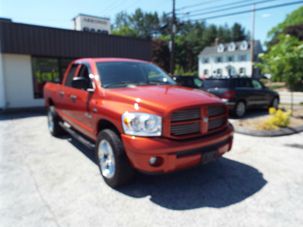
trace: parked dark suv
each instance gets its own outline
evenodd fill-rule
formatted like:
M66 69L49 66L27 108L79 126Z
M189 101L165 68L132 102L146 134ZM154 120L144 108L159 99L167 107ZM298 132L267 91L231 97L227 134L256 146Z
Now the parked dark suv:
M277 92L271 90L263 85L259 80L248 78L229 78L227 79L207 79L203 81L202 89L218 96L225 102L236 117L243 117L245 114L247 109L252 108L256 108L273 107L278 108L279 102L279 96Z
M196 76L186 76L176 75L172 78L176 81L177 85L188 87L195 88L201 88L203 81L199 78Z

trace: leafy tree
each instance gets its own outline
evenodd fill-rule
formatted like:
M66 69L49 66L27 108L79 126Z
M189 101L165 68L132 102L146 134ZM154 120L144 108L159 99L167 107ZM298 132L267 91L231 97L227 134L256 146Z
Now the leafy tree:
M245 30L239 23L235 23L231 28L231 37L233 41L241 41L246 39L248 37L245 34Z
M288 15L287 16L285 20L274 27L268 32L268 36L271 40L268 44L269 47L274 44L277 43L279 35L283 33L284 33L285 29L286 29L291 26L298 25L302 25L303 23L303 6L301 7L299 7L299 8Z
M243 27L239 24L235 24L231 27L225 26L208 25L204 22L181 21L177 19L177 32L175 38L176 43L175 48L176 66L178 67L178 71L193 72L197 70L198 62L197 62L199 53L207 46L213 45L217 37L220 42L224 42L237 41L241 39L246 39L247 35ZM171 15L163 13L160 17L157 13L144 12L140 9L138 9L132 14L128 14L124 12L117 14L113 28L112 33L116 35L145 38L153 38L153 61L165 69L169 69L169 56L168 43L170 39L170 31ZM164 47L163 51L159 50Z
M294 90L299 86L302 86L303 74L303 42L293 36L282 34L280 34L278 38L278 43L272 46L266 54L260 55L261 63L257 64L258 67L260 67L263 73L268 73L272 75L272 81L284 81L292 92ZM293 104L293 97L291 102Z

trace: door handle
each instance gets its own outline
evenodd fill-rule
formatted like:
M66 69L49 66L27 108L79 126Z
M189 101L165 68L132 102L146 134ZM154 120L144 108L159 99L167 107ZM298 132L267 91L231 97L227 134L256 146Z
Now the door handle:
M70 95L70 97L72 101L76 101L77 97L76 95Z
M59 96L62 97L63 97L65 93L63 92L65 91L59 91Z

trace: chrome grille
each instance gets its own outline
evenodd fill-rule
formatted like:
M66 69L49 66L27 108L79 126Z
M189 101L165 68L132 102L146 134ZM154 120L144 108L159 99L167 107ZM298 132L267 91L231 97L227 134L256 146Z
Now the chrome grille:
M208 109L208 116L211 117L221 115L225 113L225 107L220 105L221 106L209 106Z
M195 108L197 109L192 109L180 110L173 113L171 117L171 122L185 121L189 120L193 120L200 119L200 108Z
M192 123L180 124L176 125L172 125L171 128L171 135L177 136L198 133L200 132L200 123L198 122L194 122Z
M171 114L170 123L170 135L174 137L180 137L189 135L190 136L194 136L201 135L202 131L207 128L204 128L205 122L202 122L202 119L208 118L208 123L207 131L203 131L203 135L214 132L217 129L219 129L225 125L227 121L226 111L227 111L224 105L213 105L211 106L200 107L176 111ZM203 114L200 112L203 111Z
M208 130L212 130L220 127L224 125L226 121L225 117L221 117L223 118L219 118L211 119L209 120L208 129Z

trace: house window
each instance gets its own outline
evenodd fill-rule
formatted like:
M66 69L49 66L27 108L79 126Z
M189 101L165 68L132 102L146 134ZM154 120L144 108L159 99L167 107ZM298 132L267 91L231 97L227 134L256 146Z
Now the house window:
M222 75L222 69L218 68L220 69L217 69L217 75Z
M242 75L246 75L246 69L243 67L242 66L239 70L239 74Z
M208 70L206 69L203 71L204 75L208 75Z
M228 56L228 62L230 62L234 61L234 57L232 56Z
M240 55L239 57L239 61L246 61L247 59L246 55Z
M46 83L50 81L53 82L57 81L58 82L62 80L64 72L72 59L47 58L45 57L33 57L32 60L33 80L34 98L36 99L43 98L43 88Z
M220 63L221 61L222 63L222 57L217 57L216 60L216 62Z
M208 58L204 58L203 61L203 63L209 63L209 59Z

